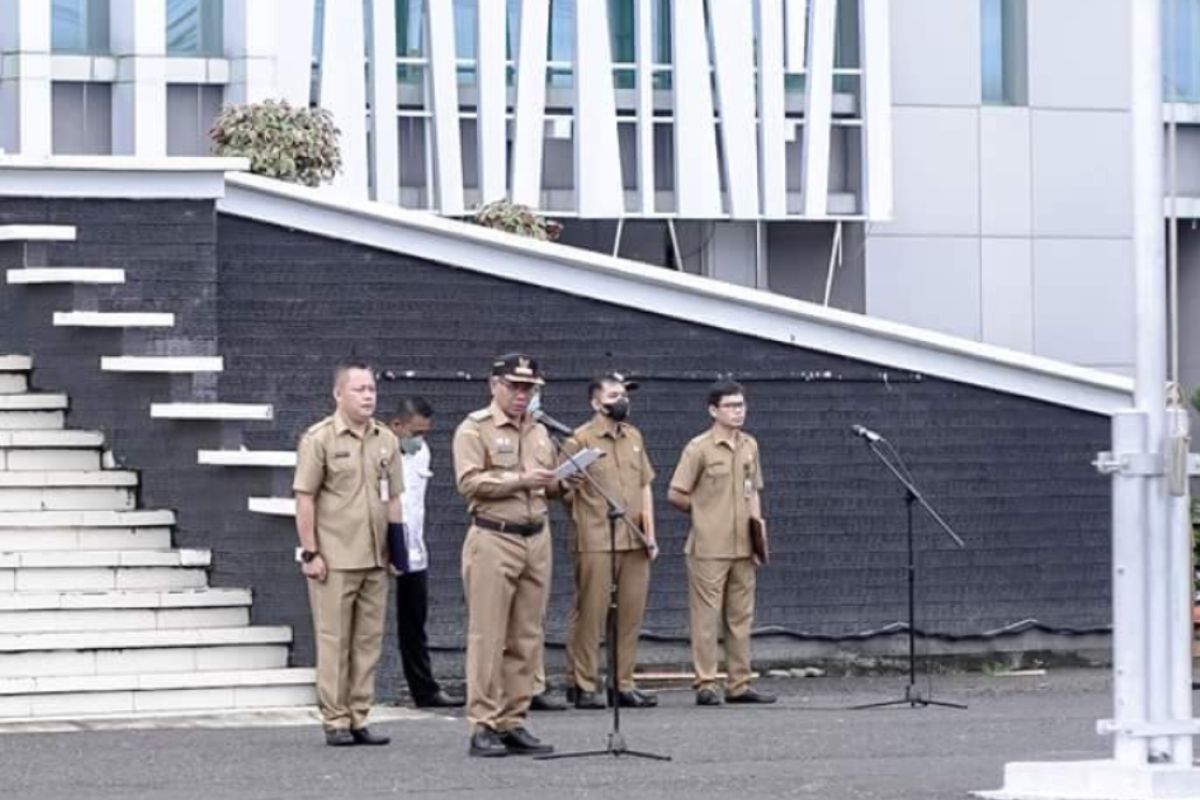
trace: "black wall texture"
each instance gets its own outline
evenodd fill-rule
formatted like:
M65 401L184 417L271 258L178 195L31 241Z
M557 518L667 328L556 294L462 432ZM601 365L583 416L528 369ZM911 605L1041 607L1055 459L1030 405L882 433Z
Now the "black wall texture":
M543 406L570 424L587 418L587 378L597 370L622 369L641 379L631 419L643 429L656 471L657 520L664 551L654 569L646 632L683 641L687 631L686 575L682 552L687 520L665 503L665 489L684 443L708 427L705 388L718 375L732 375L748 389L748 428L760 441L767 486L764 503L773 531L773 564L759 573L757 626L837 637L878 628L905 618L904 492L848 428L858 422L888 434L919 483L968 545L959 550L920 512L915 516L919 567L918 626L951 636L977 634L1030 618L1052 627L1091 628L1109 624L1109 490L1088 463L1108 440L1108 420L1099 415L640 312L608 303L215 213L209 202L0 200L0 222L52 222L79 226L78 243L49 246L44 259L55 265L125 267L129 283L120 287L61 289L2 287L0 350L33 354L37 387L71 392L70 427L102 427L120 461L142 471L141 503L178 511L177 546L213 548L212 585L253 587L255 623L293 625L295 664L312 664L312 639L304 587L291 556L296 539L291 520L247 513L247 496L290 493L289 471L197 467L197 448L291 449L302 430L331 410L331 367L344 356L365 357L386 374L379 384L381 417L406 393L424 394L437 409L427 535L432 553L430 642L450 653L438 663L453 672L466 621L458 569L466 509L453 487L449 440L463 414L487 404L486 374L493 355L514 349L534 354L549 374ZM98 355L147 352L221 354L226 370L217 378L105 376ZM178 327L154 334L52 329L50 311L88 308L175 311ZM151 400L190 398L275 404L273 423L151 422ZM547 624L548 641L561 642L570 601L570 570L561 511L555 511L555 578ZM394 695L402 687L391 642L382 665L381 694Z

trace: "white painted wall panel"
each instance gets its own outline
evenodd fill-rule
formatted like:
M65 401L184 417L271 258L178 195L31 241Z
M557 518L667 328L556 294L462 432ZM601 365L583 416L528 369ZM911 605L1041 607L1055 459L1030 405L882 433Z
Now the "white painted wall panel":
M755 118L756 114L753 7L750 3L719 3L709 3L709 10L720 114L725 176L730 213L733 218L754 219L759 215L758 159Z
M983 107L980 112L980 208L982 233L986 236L1030 236L1032 228L1032 187L1031 118L1027 107Z
M1033 246L1033 282L1035 353L1073 363L1106 368L1128 367L1134 361L1133 252L1130 240L1035 239Z
M399 199L398 121L395 111L397 107L397 90L395 60L396 46L395 33L396 25L394 0L372 0L371 81L371 106L374 112L371 116L372 134L371 140L372 150L374 199L382 202L397 203Z
M786 51L786 66L789 71L799 71L805 68L806 60L807 38L808 0L786 0L785 17L783 24L773 30L785 29Z
M707 218L720 217L723 212L718 171L716 137L703 0L676 0L672 20L672 42L674 66L673 87L675 118L674 125L676 210L679 217Z
M1129 114L1121 112L1082 112L1033 110L1032 115L1032 191L1033 233L1038 236L1077 237L1123 237L1132 235L1130 140Z
M863 105L865 180L863 191L865 212L871 221L891 220L893 213L892 99L891 88L892 84L888 0L862 0L861 27L861 50L863 57Z
M308 107L310 99L313 50L314 0L279 0L277 7L277 25L278 35L277 76L278 96L298 107Z
M830 143L833 88L834 36L836 25L836 0L812 0L804 137L804 209L807 217L823 218L827 213L831 147Z
M514 202L536 207L541 206L541 186L544 134L543 123L545 113L547 41L549 26L549 0L522 0L520 19L521 29L518 62L518 79L515 118L515 135L513 159L512 198Z
M506 117L507 99L505 53L507 25L505 4L484 2L479 4L476 32L477 41L477 77L479 90L478 125L478 155L481 205L507 196L507 128Z
M366 199L368 187L366 110L365 34L362 2L349 2L331 9L329 4L325 6L320 90L322 106L331 112L335 123L341 132L340 143L343 169L331 183L331 188L346 197Z
M784 90L784 44L781 34L784 18L783 0L760 0L759 12L760 20L758 51L759 158L761 190L761 215L767 218L785 217L787 208L786 192L787 176ZM794 13L793 6L803 5L795 0L789 0L789 13Z
M982 341L1026 352L1032 352L1034 344L1033 307L1032 245L1030 240L1025 238L983 238L981 242L981 259Z
M576 204L581 217L610 218L622 216L624 212L621 163L619 153L607 6L596 2L583 2L576 5L574 159Z
M980 4L977 0L897 0L890 4L891 20L892 90L896 105L978 105L981 100ZM1045 4L1053 4L1059 0L1039 0Z
M869 237L866 246L866 311L868 315L975 340L980 338L982 324L980 309L980 251L978 239L967 237L904 237Z
M461 141L454 25L453 0L428 0L426 31L430 58L429 79L433 117L434 171L437 189L438 207L441 213L451 215L461 214L464 209Z
M1131 80L1129 22L1130 0L1031 0L1027 3L1029 106L1059 109L1129 109Z

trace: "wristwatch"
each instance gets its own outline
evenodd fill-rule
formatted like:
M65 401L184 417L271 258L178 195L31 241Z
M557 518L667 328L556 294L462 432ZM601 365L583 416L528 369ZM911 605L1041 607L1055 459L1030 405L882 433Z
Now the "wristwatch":
M300 547L297 547L295 553L295 560L300 563L306 564L310 562L320 554L319 551L313 550L306 550Z

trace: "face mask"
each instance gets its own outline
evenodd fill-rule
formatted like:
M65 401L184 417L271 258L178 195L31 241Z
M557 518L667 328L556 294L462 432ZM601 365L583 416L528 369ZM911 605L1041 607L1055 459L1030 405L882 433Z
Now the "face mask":
M601 408L604 414L616 422L622 421L628 417L630 406L629 398L623 397L606 404L601 404Z
M532 415L541 409L541 397L540 392L535 392L530 399L526 411L527 414Z
M419 452L423 443L423 437L414 436L400 438L399 443L399 447L402 454L407 455L414 455Z

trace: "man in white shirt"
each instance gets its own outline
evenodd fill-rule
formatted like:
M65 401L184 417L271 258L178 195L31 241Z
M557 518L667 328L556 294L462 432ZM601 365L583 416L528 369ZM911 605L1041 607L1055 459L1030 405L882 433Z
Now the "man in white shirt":
M431 454L424 438L432 427L434 410L423 397L409 396L401 399L389 426L398 438L405 479L402 497L406 527L406 551L399 559L393 552L393 564L404 564L404 568L396 577L396 603L399 646L403 670L414 704L419 707L462 707L463 700L447 696L433 677L425 629L428 605L428 587L427 583L428 553L424 537L426 489L431 475Z

